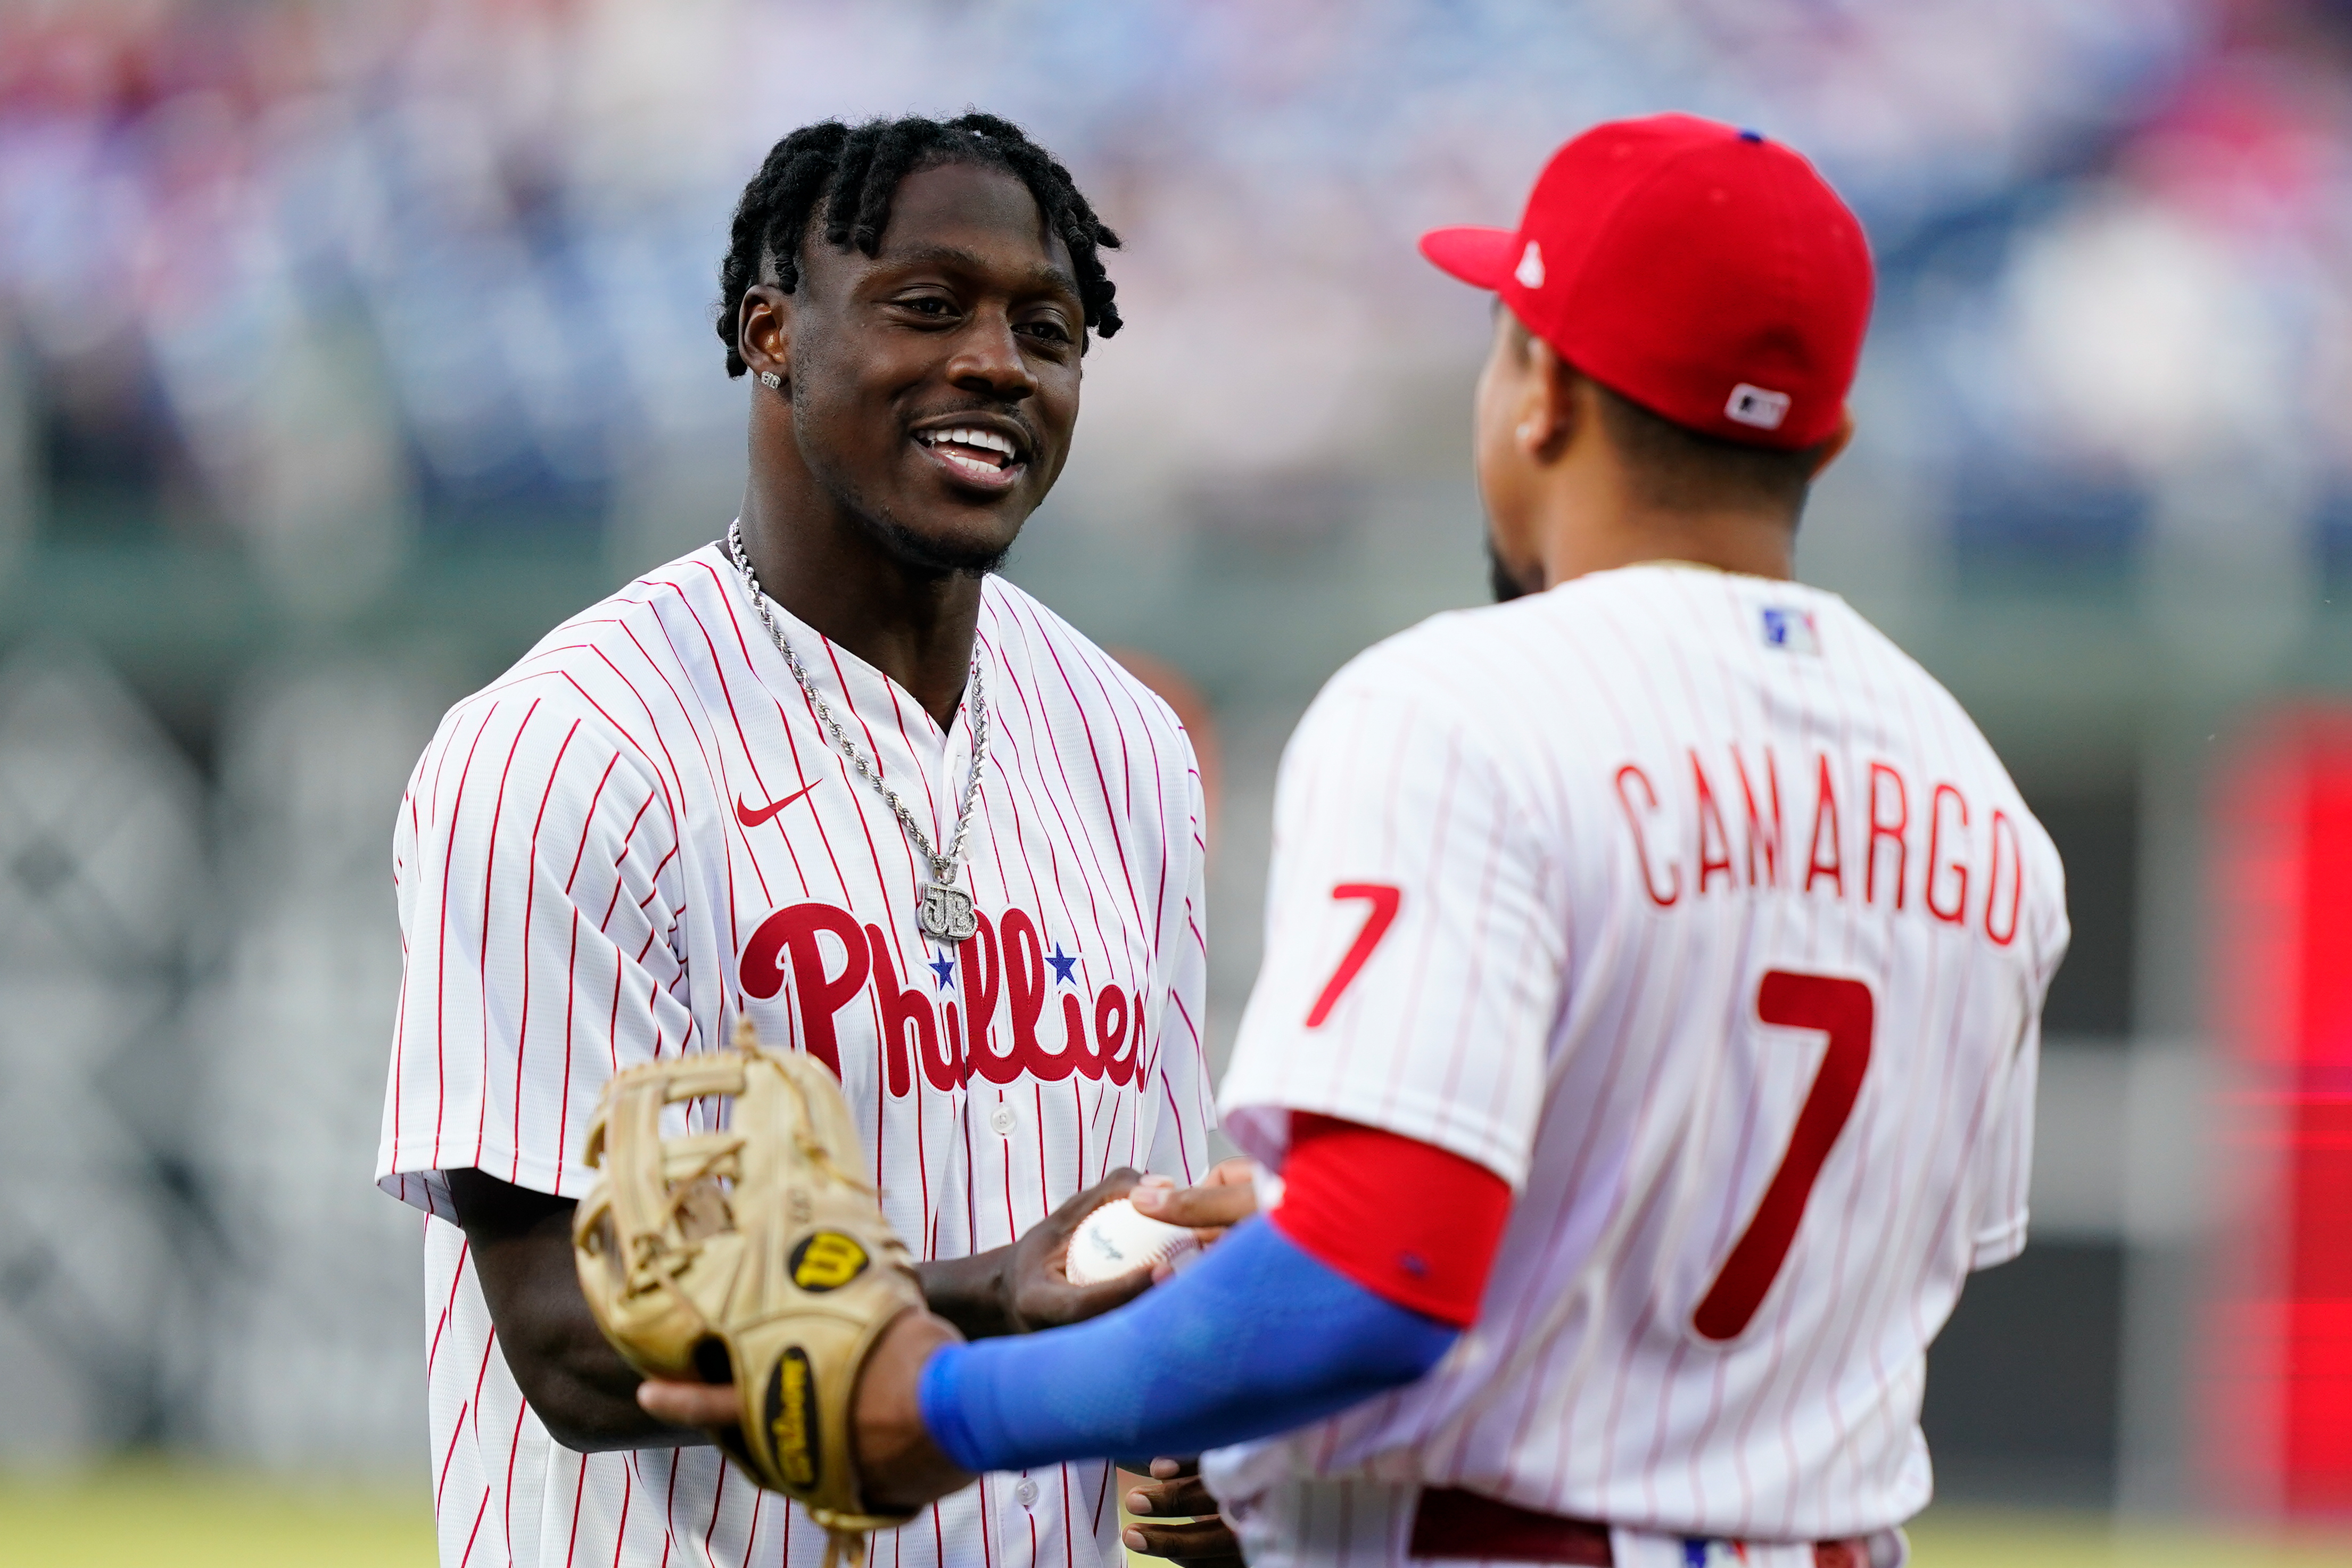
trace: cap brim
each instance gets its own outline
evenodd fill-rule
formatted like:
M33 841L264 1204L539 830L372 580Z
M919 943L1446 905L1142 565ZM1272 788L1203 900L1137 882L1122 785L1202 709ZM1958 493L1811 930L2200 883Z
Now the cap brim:
M1418 246L1425 258L1443 271L1476 288L1496 290L1511 277L1519 246L1516 231L1471 226L1434 229L1423 236Z

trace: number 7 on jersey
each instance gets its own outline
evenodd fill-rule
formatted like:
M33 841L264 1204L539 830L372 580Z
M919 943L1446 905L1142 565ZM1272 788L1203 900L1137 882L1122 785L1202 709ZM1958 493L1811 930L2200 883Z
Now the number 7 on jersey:
M1787 1149L1747 1229L1739 1237L1693 1316L1693 1326L1703 1338L1719 1342L1735 1339L1748 1325L1784 1262L1822 1167L1853 1110L1870 1058L1874 1027L1874 1001L1869 986L1861 980L1775 969L1764 974L1757 996L1757 1016L1763 1024L1822 1032L1828 1038L1827 1048L1796 1121Z
M1396 917L1402 900L1402 889L1391 884L1343 883L1334 888L1331 897L1335 901L1365 900L1370 906L1365 921L1311 1009L1305 1024L1307 1028L1318 1028L1327 1021L1339 1000L1382 939Z

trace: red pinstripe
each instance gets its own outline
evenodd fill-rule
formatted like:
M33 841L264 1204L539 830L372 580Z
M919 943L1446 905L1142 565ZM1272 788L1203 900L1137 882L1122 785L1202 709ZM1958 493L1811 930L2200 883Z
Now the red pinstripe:
M519 1177L521 1143L520 1122L521 1082L530 1037L530 957L532 945L529 939L535 903L540 831L543 826L548 805L554 795L554 781L561 772L563 759L580 726L577 719L567 731L550 769L548 784L533 823L530 854L530 873L525 876L526 890L522 923L525 939L523 945L521 988L521 1016L518 1026L513 1094L516 1112L510 1136L510 1149L514 1156L508 1179L511 1183ZM486 877L484 925L486 943L488 926L488 889ZM568 1054L565 1069L568 1082ZM520 728L516 742L520 744Z
M472 1530L468 1536L467 1544L460 1561L459 1568L465 1568L469 1562L475 1541L478 1537L481 1522L487 1512L488 1495L485 1493L478 1507Z
M666 1568L676 1543L675 1515L675 1500L679 1457L675 1449L668 1454L670 1474L665 1495L664 1531L664 1549L661 1560L662 1568Z
M528 1406L518 1401L514 1428L510 1439L506 1479L502 1502L502 1527L511 1552L512 1529L512 1497L515 1458L520 1450L521 1435Z
M1073 837L1063 809L1063 803L1044 779L1040 766L1034 760L1037 752L1013 745L1008 734L1007 746L1016 763L1027 763L1023 771L1038 770L1032 790L1033 803L1041 800L1053 816L1059 837L1066 842ZM1020 712L1029 724L1029 739L1035 740L1040 725L1018 676L1008 672L1007 679L1021 700ZM1089 913L1099 930L1100 915L1094 906L1095 889L1083 866L1078 868L1081 883L1089 900ZM1049 853L1048 863L1056 894L1061 893L1060 854ZM1098 858L1091 857L1097 878L1101 869ZM1066 768L1061 768L1064 788L1068 788ZM1025 862L1027 845L1023 846Z
M464 1432L468 1413L471 1406L461 1405L451 1431L449 1441L443 1454L439 1468L435 1496L436 1508L437 1511L458 1442Z
M570 1125L570 1095L574 1038L574 1005L580 991L576 983L580 917L580 912L575 905L572 910L565 970L566 982L563 1066L555 1132L559 1142L553 1163L559 1170L562 1162L562 1133ZM519 1112L521 1098L518 1089L517 1103ZM520 1151L520 1139L518 1131L517 1145Z
M535 699L517 725L506 761L501 767L499 786L490 815L489 844L485 858L479 960L479 971L487 973L491 906L497 863L497 840L503 816L503 801L513 762L530 721L541 704ZM474 1163L478 1164L483 1156L488 1100L484 1095L478 1121ZM488 1037L488 990L487 986L479 987L482 1035ZM527 998L529 973L527 961L523 972L523 989ZM526 874L526 910L533 879ZM519 1047L516 1058L519 1079L521 1055ZM530 942L523 943L527 955Z
M428 1349L428 1376L436 1360L441 1334L446 1329L455 1312L459 1286L463 1279L470 1250L469 1240L461 1235L455 1266L452 1269L450 1290L436 1321L436 1331Z
M1119 814L1110 802L1110 791L1086 705L1079 700L1058 650L1049 642L1043 643L1077 711L1106 815L1115 819ZM1140 906L1136 898L1131 868L1129 865L1123 842L1114 837L1110 843L1117 853L1131 905L1139 923L1141 917ZM1068 784L1067 767L1056 752L1055 756L1066 790Z
M665 784L664 795L667 795L667 782L683 777L662 733L659 723L645 696L627 678L602 647L592 649L597 662L603 664L619 681L646 717L656 748L660 751L666 769L656 769L656 777ZM634 635L628 638L635 647Z
M1037 1174L1041 1214L1050 1212L1052 1206L1051 1189L1047 1178L1047 1159L1045 1144L1045 1113L1041 1084L1033 1081L1032 1086L1035 1121L1037 1157Z
M712 1529L716 1525L723 1501L726 1484L732 1468L721 1468L718 1480L711 1492L711 1517L701 1534L700 1541L706 1560L706 1568L717 1568L710 1542Z
M445 877L441 889L441 916L436 935L438 973L436 986L436 999L443 1005L436 1010L436 1045L435 1049L436 1092L433 1147L436 1162L440 1154L443 1114L446 1108L445 1021L442 1016L447 995L446 976L448 921L447 913L449 882ZM465 788L475 751L497 710L494 703L476 730L459 776L457 799L452 807L448 842L444 851L446 858L454 860L458 814L462 811Z
M769 796L769 788L749 740L744 731L740 716L736 708L731 687L721 675L719 682L721 696L726 705L730 721L755 784L761 789L763 798ZM673 584L668 585L678 595L677 602L695 626L714 669L718 668L718 650L706 625L680 589ZM763 901L772 902L773 899L766 883L765 873L756 858L749 854L748 831L738 821L734 830L760 885ZM718 773L726 793L734 793L729 779L729 764L724 753L718 755ZM806 878L800 873L796 856L793 860L795 874L805 890ZM778 835L790 851L791 838L779 828ZM735 931L730 923L730 951L740 944L735 941ZM798 781L803 790L814 787L803 777ZM666 623L663 627L666 639L668 635ZM734 912L730 906L730 922ZM677 652L673 642L673 653Z
M623 1489L622 1508L614 1534L614 1565L618 1568L620 1555L626 1539L626 1527L628 1511L633 1499L635 1465L625 1464L622 1468Z
M759 1520L765 1494L755 1491L751 1521L745 1533L741 1568L749 1568L751 1553L759 1534Z
M572 1489L572 1531L564 1541L564 1568L572 1568L572 1557L578 1552L581 1536L581 1504L588 1496L588 1455L582 1455L579 1468L579 1482ZM614 1564L622 1560L617 1543L614 1550Z
M627 829L624 834L619 847L614 858L614 864L617 866L627 858L637 828L642 823L655 798L650 793L632 819Z

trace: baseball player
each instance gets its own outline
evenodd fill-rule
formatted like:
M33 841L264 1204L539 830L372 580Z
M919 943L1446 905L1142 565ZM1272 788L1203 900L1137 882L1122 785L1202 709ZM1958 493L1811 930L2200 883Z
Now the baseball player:
M1197 1181L1210 1124L1199 1032L1204 981L1202 805L1190 742L1168 708L1066 623L991 572L1061 470L1076 418L1086 343L1120 323L1099 253L1118 243L1055 160L1001 119L810 125L776 143L736 212L718 323L730 374L751 374L749 489L734 528L560 626L510 670L447 714L400 807L395 867L406 961L377 1176L425 1213L433 1485L445 1565L815 1563L824 1537L781 1497L760 1492L695 1430L649 1416L581 1297L569 1236L587 1124L604 1084L623 1066L724 1047L739 1017L835 1071L860 1122L887 1215L915 1251L929 1307L974 1340L1068 1321L1112 1307L1147 1282L1073 1288L1058 1252L1075 1219L1144 1170ZM1110 1469L1091 1457L994 1474L879 1543L896 1568L1003 1568L1102 1563L1119 1552Z
M1553 157L1515 230L1442 229L1423 241L1437 266L1498 296L1493 346L1476 395L1476 461L1504 605L1433 619L1358 658L1318 698L1282 763L1265 964L1220 1098L1235 1137L1280 1179L1200 1265L1103 1320L1025 1340L965 1344L920 1314L901 1319L861 1384L859 1454L869 1490L911 1500L976 1472L1081 1452L1196 1452L1253 1568L1439 1560L1887 1568L1931 1485L1918 1420L1927 1350L1969 1275L2022 1247L2040 1005L2067 940L2060 862L1990 747L1949 694L1838 598L1792 581L1794 531L1810 481L1842 447L1873 273L1858 222L1801 156L1752 132L1669 115L1597 127ZM1249 1187L1138 1192L1138 1207L1191 1224L1234 1219L1254 1205ZM659 1384L646 1398L688 1415L688 1384Z

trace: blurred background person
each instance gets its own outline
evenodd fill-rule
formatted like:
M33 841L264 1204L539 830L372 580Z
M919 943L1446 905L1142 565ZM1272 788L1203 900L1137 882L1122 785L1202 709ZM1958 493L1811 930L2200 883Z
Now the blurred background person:
M37 0L0 9L0 1449L9 1474L129 1451L415 1479L425 1427L410 1222L363 1184L398 974L383 825L436 716L575 608L709 537L741 491L741 398L706 350L725 215L742 174L783 129L818 118L990 104L1058 149L1128 246L1118 283L1136 323L1091 370L1087 438L1006 569L1094 638L1156 658L1215 715L1224 780L1211 838L1213 1067L1253 976L1274 756L1311 693L1349 653L1428 613L1486 596L1476 506L1460 438L1481 309L1413 258L1412 237L1462 212L1508 211L1552 146L1599 119L1684 108L1803 145L1862 215L1883 280L1856 395L1863 430L1809 510L1799 567L1889 631L1976 714L2068 865L2074 946L2049 1001L2031 1253L1978 1282L1934 1352L1924 1418L1945 1499L2168 1518L2210 1506L2312 1519L2352 1506L2352 1342L2343 1089L2352 1060L2351 933L2330 912L2352 845L2352 769L2336 716L2351 686L2352 178L2351 17L2332 0L1820 0L1178 5L415 0L351 8L279 0Z

